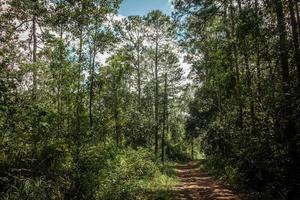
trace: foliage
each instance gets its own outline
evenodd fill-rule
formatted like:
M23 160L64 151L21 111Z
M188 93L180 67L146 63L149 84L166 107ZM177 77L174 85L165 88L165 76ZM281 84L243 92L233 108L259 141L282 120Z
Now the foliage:
M0 2L0 162L0 195L5 199L70 199L74 200L89 199L151 199L156 191L163 197L176 182L173 176L157 160L158 156L164 157L167 143L177 143L184 135L182 111L187 107L180 108L182 104L178 103L182 72L179 63L179 47L174 38L174 20L159 11L155 11L147 17L131 17L121 20L116 16L121 0L81 0L77 1L61 0L25 0L21 1L5 0ZM157 36L157 46L152 38L153 34L162 27L154 26L156 19L160 20L159 25L165 28ZM155 157L152 151L155 142L162 147ZM176 148L170 157L164 160L176 159ZM155 78L152 62L156 62L157 73ZM155 127L157 138L153 135ZM180 118L181 124L175 121ZM154 103L157 113L154 112Z
M207 169L217 176L224 176L232 184L243 186L262 195L262 199L299 199L299 154L299 86L300 80L299 49L296 17L299 21L298 7L299 3L293 0L285 1L278 0L272 1L259 1L255 0L247 1L236 0L228 1L191 1L179 0L174 2L177 11L176 15L181 23L180 31L182 43L188 53L187 59L193 66L192 75L197 86L194 97L189 106L189 114L186 125L187 134L191 139L201 138L201 147L207 158Z
M149 198L149 192L154 192L157 190L167 190L172 188L176 183L176 181L160 171L159 164L157 164L153 156L149 150L145 149L134 150L130 149L126 149L121 151L116 157L111 159L107 161L108 167L104 170L102 170L101 174L98 179L99 183L97 194L97 199L145 199Z

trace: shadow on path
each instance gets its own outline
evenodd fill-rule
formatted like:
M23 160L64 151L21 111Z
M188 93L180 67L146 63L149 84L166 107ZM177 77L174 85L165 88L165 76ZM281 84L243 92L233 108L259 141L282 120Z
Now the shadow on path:
M223 186L224 185L219 184L210 177L205 173L201 172L199 169L199 162L193 161L183 165L178 165L176 168L176 173L181 182L180 184L176 186L175 190L177 194L179 200L243 200L239 196L232 191Z

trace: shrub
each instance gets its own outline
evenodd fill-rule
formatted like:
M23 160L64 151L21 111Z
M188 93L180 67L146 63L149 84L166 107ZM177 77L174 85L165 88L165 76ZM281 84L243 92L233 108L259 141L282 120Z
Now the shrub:
M3 200L20 200L24 199L33 200L49 200L47 199L59 200L63 199L64 193L64 192L68 186L69 185L67 180L63 178L60 178L56 180L48 180L44 177L40 177L36 178L17 178L14 186L13 184L3 196Z
M151 155L147 150L143 149L136 150L128 149L124 149L126 150L121 150L119 154L115 157L109 160L105 169L104 168L99 177L99 186L97 194L97 199L134 199L134 194L139 188L139 181L145 179L149 179L153 178L155 174L160 170L155 164Z
M99 185L97 193L97 199L112 199L116 200L121 199L131 199L129 200L138 199L146 199L149 194L153 192L152 190L158 189L163 190L174 186L174 181L172 182L168 176L163 174L160 170L158 163L156 163L152 154L149 150L141 148L137 150L135 150L128 148L130 149L121 150L119 154L114 158L109 161L106 168L102 171L99 177Z

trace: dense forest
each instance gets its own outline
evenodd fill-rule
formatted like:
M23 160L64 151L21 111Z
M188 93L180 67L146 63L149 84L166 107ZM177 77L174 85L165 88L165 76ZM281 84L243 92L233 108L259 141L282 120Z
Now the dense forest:
M182 197L176 193L176 187L183 179L176 169L185 170L189 167L178 165L193 160L199 160L195 166L234 190L246 194L241 199L300 200L300 190L300 4L297 0L172 0L173 12L171 17L159 10L154 10L144 16L134 16L124 17L118 14L122 0L1 0L0 7L0 199L6 200L37 199L73 200L178 199L237 199L226 197L203 197L201 186L212 183L197 181L199 196ZM195 179L198 172L190 170L183 172Z

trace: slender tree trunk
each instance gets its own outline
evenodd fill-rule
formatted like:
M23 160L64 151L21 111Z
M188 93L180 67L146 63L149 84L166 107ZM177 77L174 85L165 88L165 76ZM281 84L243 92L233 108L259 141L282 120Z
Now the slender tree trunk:
M32 21L32 31L33 43L32 62L35 63L37 62L37 42L36 25L36 17L34 14ZM37 82L37 70L35 65L33 72L33 93L34 99L36 98Z
M69 94L67 97L67 103L66 101L67 105L67 110L68 108L67 115L67 129L68 133L71 133L71 109L72 111L71 104L71 99Z
M162 140L162 150L161 161L164 162L165 160L165 141L166 123L167 107L167 103L168 99L167 94L167 73L165 73L165 78L164 76L165 81L164 86L164 100L163 117L163 123Z
M257 92L258 98L260 101L261 97L261 76L260 61L260 55L259 51L257 51L256 62L257 76L256 74L257 78ZM259 45L257 45L258 50L259 49Z
M158 154L158 130L159 126L158 109L158 35L156 35L155 44L155 154L156 158Z
M62 110L61 92L62 82L62 77L63 59L64 59L62 54L62 50L63 46L61 44L59 47L59 59L60 63L59 64L58 75L57 92L57 103L58 121L58 133L60 133L62 129L62 125L64 121L62 123L62 116L61 118ZM60 39L62 42L63 38L63 28L62 23L59 28L60 28Z
M76 105L76 127L74 136L75 150L75 156L74 161L76 169L76 172L74 184L74 191L75 191L74 195L74 199L80 199L81 194L80 193L81 188L80 184L81 174L79 163L80 159L81 143L81 137L80 139L81 131L81 97L81 73L83 58L82 54L83 46L83 29L81 26L80 35L79 47L78 58L78 71L77 84Z
M243 103L241 99L241 95L240 78L240 72L238 64L238 52L236 42L234 41L234 44L232 45L233 57L233 61L235 68L236 81L236 85L235 90L239 109L238 124L241 129L243 129L243 117L244 113L243 108ZM230 0L230 12L231 30L231 39L233 40L235 40L235 33L236 32L235 27L234 15L235 13L234 6L232 2L232 0Z
M289 190L286 199L293 200L298 199L299 195L299 187L298 185L300 177L300 172L299 167L300 161L297 148L297 133L295 123L290 115L293 113L290 103L291 103L290 90L288 54L287 31L286 31L282 0L274 0L277 19L277 24L279 39L279 53L280 65L282 80L282 88L284 100L281 103L280 122L280 132L284 135L286 139L288 152L288 156L290 160L289 168L288 169L288 173L286 177L286 181L288 185Z
M256 37L255 41L256 53L256 68L257 74L256 72L257 84L257 94L259 101L261 98L261 77L260 60L260 47L259 40L260 36L259 27L257 24L256 31ZM255 0L255 12L258 22L259 8L258 0Z
M115 76L114 78L113 85L113 115L115 124L114 129L115 127L115 131L116 143L119 148L120 146L121 140L120 135L119 118L118 103L119 105L118 98L118 87L116 81L117 81Z
M257 94L259 101L261 98L261 77L260 60L260 45L259 40L261 35L260 34L259 25L257 25L256 29L256 33L257 33L255 41L256 53L256 65L257 75L256 73L257 79ZM257 22L258 24L259 12L259 7L258 0L255 0L255 13L257 18Z
M253 127L254 127L255 117L255 108L254 97L252 87L252 75L250 71L249 59L249 55L248 46L246 38L242 38L242 42L243 48L242 52L244 59L246 71L246 83L247 89L245 93L247 94L245 95L250 97L250 111L251 119ZM239 9L239 13L242 14L242 5L240 0L238 0ZM242 115L243 115L243 111L239 114ZM242 95L241 93L240 95ZM240 118L242 118L241 116Z
M299 170L300 160L298 150L299 127L297 132L296 123L300 124L299 123L299 114L295 119L295 121L291 121L294 119L290 119L288 126L287 124L287 129L286 131L288 135L289 151L290 158L293 160L290 167L290 173L294 180L290 182L294 186L288 194L288 199L294 200L299 198L300 192L299 193L300 188L299 184L298 184L300 180L300 168ZM288 5L291 23L294 50L293 55L294 59L294 63L296 67L297 73L297 94L299 98L300 92L300 62L299 39L299 30L297 24L295 11L295 7L297 12L297 4L298 3L293 0L288 0ZM291 109L287 109L288 114L292 113ZM299 13L297 13L297 18L299 15ZM289 99L288 97L289 101L290 103L290 97Z
M89 130L91 130L92 124L92 94L91 96L92 88L92 75L93 77L92 73L93 69L92 71L93 65L93 47L89 46L89 77L88 94L88 106L89 122Z
M138 108L140 112L141 106L141 79L140 64L140 36L138 36L137 53L137 65L138 81L138 107L140 108Z
M141 60L140 62L141 56L141 51L140 53L141 45L141 41L139 33L138 33L137 50L137 67L138 83L138 109L139 117L141 117L142 108L141 101L141 91L142 93L141 88ZM140 138L141 140L143 136L143 134L141 130L140 131L141 127L140 125L136 127Z
M192 149L191 150L191 156L193 161L194 159L194 138L192 135L191 141L191 145Z
M166 104L166 120L165 124L166 122L165 135L169 136L167 135L170 133L169 124L169 104L168 91L168 87L167 89ZM168 153L169 151L169 145L170 147L169 143L167 143L166 150Z
M277 17L277 24L279 39L279 54L280 62L281 74L284 85L285 85L284 88L287 88L289 84L289 73L288 54L287 35L287 33L285 25L285 21L284 17L283 8L281 0L274 0L275 4L275 9Z
M79 45L79 52L78 69L77 86L77 97L76 114L77 125L76 128L76 138L79 139L79 137L81 130L81 121L80 117L81 101L81 80L82 58L83 60L82 56L83 40L82 31L81 29L81 33Z
M295 0L296 11L297 23L298 35L299 40L300 38L300 21L299 8L297 0Z
M94 78L95 62L96 52L96 41L94 40L93 48L92 53L92 59L90 67L90 80L89 97L89 124L91 131L93 127L93 115L92 111L93 103L93 96Z
M257 25L256 28L255 46L256 48L256 68L257 74L256 72L257 84L257 95L259 100L260 100L261 92L261 77L260 60L260 47L259 40L261 36L259 30L260 32L259 27L260 29L259 25ZM256 20L258 24L259 17L259 7L258 0L255 0L255 10Z
M288 0L288 6L290 15L292 31L293 38L294 52L294 60L297 71L298 86L299 88L297 89L300 89L300 60L299 43L298 30L295 13L295 4L294 0Z
M33 66L32 73L33 85L32 92L32 100L35 105L37 102L37 64L36 66L37 58L37 35L36 31L37 27L36 19L36 15L34 13L32 20L32 37L33 41L32 58L32 62ZM33 133L37 135L39 134L39 118L35 115L33 118L32 123ZM33 147L34 151L32 151L32 155L34 155L36 149L38 144L38 140L34 140L33 145ZM34 112L38 112L37 110Z

